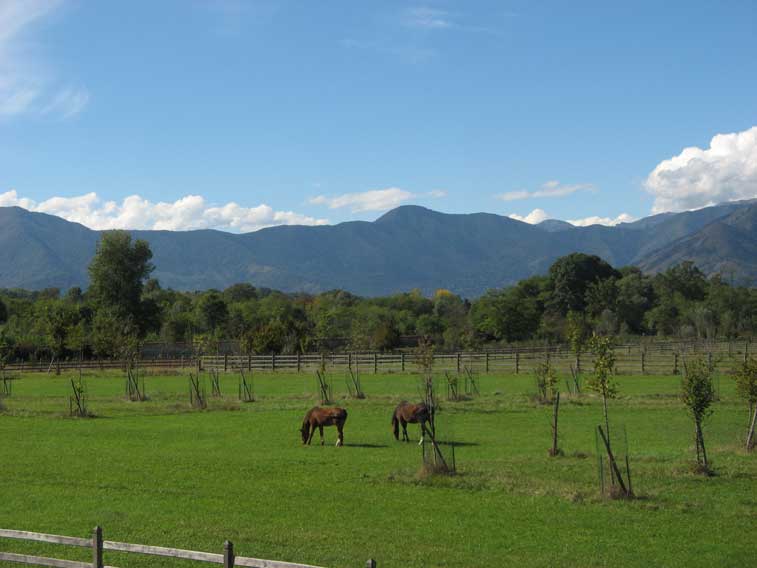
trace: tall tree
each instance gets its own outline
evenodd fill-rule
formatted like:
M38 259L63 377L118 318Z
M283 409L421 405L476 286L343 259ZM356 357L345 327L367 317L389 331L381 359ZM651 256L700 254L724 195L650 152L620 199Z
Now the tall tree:
M95 305L100 309L106 309L120 319L130 319L136 323L142 334L147 332L155 320L154 314L145 313L155 309L154 303L148 305L143 302L142 295L144 283L154 269L151 259L152 253L147 242L143 240L132 241L131 235L125 231L110 231L104 233L97 247L96 253L89 267L90 284L89 293Z
M552 291L549 307L563 315L572 310L581 312L586 309L586 299L587 291L591 285L612 277L620 278L621 274L606 262L596 255L588 255L581 253L574 253L560 258L553 263L549 270L550 287Z

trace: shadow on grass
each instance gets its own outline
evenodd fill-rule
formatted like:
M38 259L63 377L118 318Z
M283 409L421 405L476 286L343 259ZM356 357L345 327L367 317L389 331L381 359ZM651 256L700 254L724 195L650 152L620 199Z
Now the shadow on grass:
M356 443L345 443L343 447L366 448L387 448L389 445L382 444L360 443L354 444Z

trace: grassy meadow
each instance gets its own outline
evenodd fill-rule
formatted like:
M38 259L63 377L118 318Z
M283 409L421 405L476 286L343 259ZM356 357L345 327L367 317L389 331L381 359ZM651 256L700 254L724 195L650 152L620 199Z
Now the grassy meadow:
M531 375L479 376L480 398L444 404L438 417L440 432L454 440L458 475L446 477L420 477L421 453L416 443L397 443L391 435L390 418L393 407L402 399L419 400L417 375L362 375L366 400L347 400L344 374L330 375L338 404L348 409L344 448L334 447L336 429L326 428L326 446L302 447L299 429L304 412L316 403L316 386L313 374L255 374L256 403L237 402L237 375L221 375L223 398L210 398L207 411L189 408L187 375L147 376L147 402L126 401L123 375L109 372L86 375L92 419L68 418L69 376L23 375L0 411L0 527L87 537L95 525L103 525L105 539L219 552L225 539L233 540L238 554L336 567L361 566L374 557L380 567L438 566L453 567L521 565L534 566L745 566L757 557L757 456L742 450L748 411L736 397L729 377L720 378L720 399L706 425L705 440L717 476L707 478L693 474L693 425L678 399L678 377L634 376L618 377L620 397L610 402L611 425L627 429L634 489L638 499L612 502L599 496L594 429L601 420L601 401L592 395L562 398L560 417L562 457L549 458L551 407L533 402L534 384ZM0 550L87 560L88 550L0 539ZM106 553L106 564L122 567L190 566L184 561ZM417 441L418 426L409 425L409 434Z

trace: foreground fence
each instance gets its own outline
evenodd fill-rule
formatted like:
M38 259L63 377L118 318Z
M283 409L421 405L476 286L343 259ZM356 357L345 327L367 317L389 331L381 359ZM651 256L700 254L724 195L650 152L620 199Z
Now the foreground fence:
M417 372L420 368L418 356L413 352L356 352L284 355L242 355L202 356L198 358L144 359L137 362L141 368L157 373L188 368L235 372L239 370L258 371L312 372L323 366L329 371L350 370L368 373ZM642 375L646 374L665 375L681 373L685 358L704 355L719 373L728 373L739 363L756 353L750 341L741 341L703 342L659 342L619 345L615 347L616 371L621 374ZM532 372L537 364L548 359L558 371L567 373L571 370L590 370L594 359L588 352L577 356L565 346L543 346L539 347L514 347L505 349L434 354L434 369L441 371L461 372L466 368L476 372L517 374ZM59 364L62 370L104 370L125 369L125 361L108 361L76 361L37 363L19 363L5 366L5 371L10 373L39 372L53 372Z
M96 527L90 539L14 530L0 529L0 538L13 539L87 548L92 550L92 562L74 561L0 551L0 561L39 566L48 566L62 568L109 568L104 563L104 552L109 551L167 557L222 565L226 568L237 566L259 568L321 568L312 565L260 559L235 555L233 544L229 541L224 542L223 553L211 553L127 543L104 540L101 527ZM365 564L366 568L376 568L376 561L369 560Z

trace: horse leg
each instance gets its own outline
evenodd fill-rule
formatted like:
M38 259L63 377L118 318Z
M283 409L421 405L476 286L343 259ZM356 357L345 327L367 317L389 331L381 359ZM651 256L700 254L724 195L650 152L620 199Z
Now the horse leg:
M343 445L343 424L337 424L338 436L336 444L337 448L338 447Z
M403 441L407 442L408 440L409 442L409 437L407 431L407 421L403 419L401 419L401 424L403 432Z
M325 445L324 434L324 429L323 425L319 425L319 429L321 441L321 446Z
M307 440L307 445L310 445L315 432L315 428L312 424L308 424L309 431L308 442Z
M426 428L425 427L425 422L422 421L421 423L420 421L421 437L418 445L422 445L424 441Z

